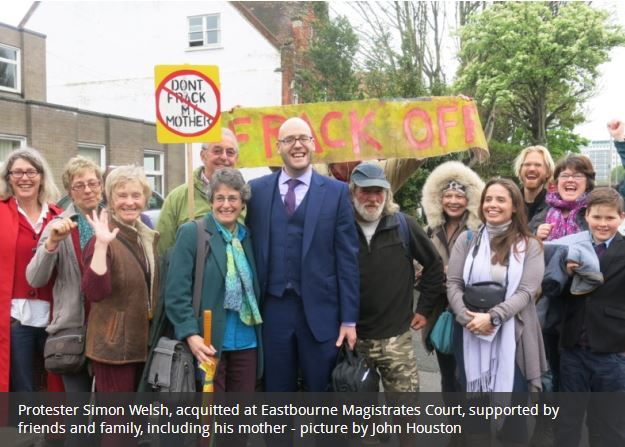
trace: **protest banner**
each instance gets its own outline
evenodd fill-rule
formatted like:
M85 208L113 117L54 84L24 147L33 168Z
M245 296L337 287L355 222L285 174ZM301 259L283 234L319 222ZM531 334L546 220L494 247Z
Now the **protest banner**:
M257 108L237 108L222 114L223 125L228 127L236 134L240 147L240 154L237 167L278 166L282 164L276 149L279 126L288 118L297 116L308 122L312 130L315 148L314 162L324 163L389 158L428 158L472 149L481 160L488 155L487 144L474 101L458 97L432 97L412 99L380 100L316 103Z

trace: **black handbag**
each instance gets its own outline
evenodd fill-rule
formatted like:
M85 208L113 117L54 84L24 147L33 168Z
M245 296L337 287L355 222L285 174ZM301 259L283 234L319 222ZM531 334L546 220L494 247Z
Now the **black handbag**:
M380 377L377 371L370 363L368 359L359 355L355 350L351 350L345 341L339 352L336 366L332 372L331 379L331 385L332 391L339 392L375 392L379 391L379 385Z
M468 285L465 286L464 294L463 298L465 306L471 311L484 313L488 311L505 300L506 288L505 286L498 282L490 281L484 281Z
M82 369L86 362L85 351L85 327L62 329L47 337L44 347L44 366L47 371L58 374L67 374L76 373Z
M508 286L508 266L506 269L506 274L505 285L495 281L483 281L465 285L463 300L466 307L471 311L485 313L505 300L506 291ZM482 233L480 232L473 250L473 258L468 277L471 278L473 263L478 251L481 240Z

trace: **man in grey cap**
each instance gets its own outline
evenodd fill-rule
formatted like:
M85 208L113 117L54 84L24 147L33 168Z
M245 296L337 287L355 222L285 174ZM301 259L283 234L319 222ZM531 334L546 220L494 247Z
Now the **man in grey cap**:
M400 212L399 207L393 200L391 186L379 165L371 163L362 163L353 170L349 186L356 220L360 246L359 257L361 306L357 326L358 338L357 349L371 359L380 372L385 390L392 392L416 392L419 387L417 367L410 328L417 330L422 328L435 305L443 297L443 265L434 247L415 219ZM418 261L424 268L419 287L421 292L416 312L413 311L413 289L414 279L413 260Z

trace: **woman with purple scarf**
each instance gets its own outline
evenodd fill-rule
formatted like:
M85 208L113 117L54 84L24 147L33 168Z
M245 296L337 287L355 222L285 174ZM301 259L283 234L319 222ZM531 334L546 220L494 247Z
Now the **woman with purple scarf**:
M570 155L558 161L554 173L554 177L556 181L555 190L549 189L546 198L547 208L533 218L530 223L530 229L542 240L550 241L575 233L586 230L587 226L584 217L586 206L586 199L588 192L594 188L595 171L589 158L582 155Z
M549 241L580 232L588 229L585 217L587 194L594 188L595 172L589 157L575 154L564 157L556 163L554 174L555 184L549 188L546 197L547 208L533 217L529 224L531 230L540 240ZM559 345L560 335L556 324L548 328L543 327L543 340L545 344L545 351L551 371L543 377L543 391L559 391L559 370L560 366ZM551 445L552 429L550 422L545 418L538 418L533 438L533 445ZM561 314L558 300L551 300L548 304L548 314Z

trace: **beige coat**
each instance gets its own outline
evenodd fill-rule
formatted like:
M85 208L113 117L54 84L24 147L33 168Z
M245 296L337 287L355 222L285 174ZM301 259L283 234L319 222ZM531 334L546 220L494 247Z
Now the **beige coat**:
M525 256L522 276L517 290L503 302L490 310L504 321L515 317L516 361L528 384L530 392L542 390L541 377L549 368L546 360L541 328L537 316L534 299L540 288L544 272L544 255L541 243L534 239L530 239ZM467 240L467 232L460 235L453 248L448 267L447 284L447 294L450 305L458 322L464 327L470 320L466 313L467 309L463 302L464 286L463 272L465 261L474 242L475 237L471 242Z

